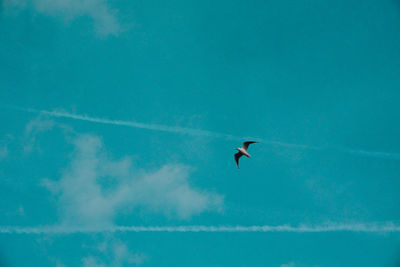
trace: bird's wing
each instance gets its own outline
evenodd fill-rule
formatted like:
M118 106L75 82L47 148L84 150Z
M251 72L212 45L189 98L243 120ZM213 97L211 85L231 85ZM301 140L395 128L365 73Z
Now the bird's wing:
M255 141L245 141L243 144L243 149L247 151L249 145L254 143L258 143Z
M234 154L235 161L238 168L239 168L239 158L244 154L241 152L236 152L238 153Z

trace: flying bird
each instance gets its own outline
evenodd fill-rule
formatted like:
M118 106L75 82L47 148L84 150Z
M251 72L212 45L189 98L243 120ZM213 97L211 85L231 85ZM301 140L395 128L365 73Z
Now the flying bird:
M247 150L250 144L257 143L259 142L251 141L246 141L243 143L243 147L235 149L239 151L234 155L234 156L237 167L239 168L239 158L244 155L249 158L251 157L250 154L247 153Z

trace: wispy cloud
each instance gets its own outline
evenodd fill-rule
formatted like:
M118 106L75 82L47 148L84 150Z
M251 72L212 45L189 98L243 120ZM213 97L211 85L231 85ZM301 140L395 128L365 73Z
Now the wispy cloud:
M14 108L12 109L33 113L47 115L51 117L66 118L102 124L108 124L112 125L121 126L144 129L148 130L159 131L182 134L194 136L203 136L215 138L221 138L237 140L242 140L242 137L233 136L233 135L204 130L175 126L170 126L158 124L151 124L131 121L115 120L100 118L84 115L75 114L63 111L52 111L18 108ZM280 144L278 141L276 144ZM289 145L294 145L292 144L286 144Z
M185 219L209 210L221 210L223 203L223 196L197 189L189 183L190 168L186 165L176 164L166 164L157 170L149 171L133 168L131 158L127 157L120 160L110 160L103 146L102 140L97 136L86 134L76 136L73 142L75 148L69 166L64 172L60 180L44 180L43 185L53 192L57 199L60 209L61 224L66 226L95 227L101 227L113 225L114 218L119 211L138 208L165 215ZM105 182L113 186L102 186Z
M258 232L262 233L273 232L300 233L315 233L338 232L372 233L400 233L400 225L392 222L386 222L384 223L356 223L350 224L334 223L319 225L298 225L300 226L282 225L275 226L269 225L247 226L205 226L200 225L178 226L123 226L97 227L80 227L53 226L25 227L1 226L0 233L5 234L62 234L83 233L126 232Z
M296 262L291 261L291 262L285 264L281 264L280 267L309 267L312 266L308 264L308 265ZM319 265L311 265L314 267L319 267Z
M106 266L101 260L96 258L92 256L89 256L82 259L82 266L85 267L106 267Z
M8 155L8 150L7 146L0 146L0 160L1 160L7 157Z
M8 147L10 142L11 141L15 138L10 134L8 134L6 135L0 139L0 161L4 159L9 156L9 152L10 152Z
M35 148L38 148L36 140L38 135L43 132L49 131L49 130L53 129L54 125L55 125L54 121L48 119L43 118L43 116L38 116L32 120L26 125L25 129L24 142L23 151L26 153L32 152Z
M54 266L59 267L65 267L67 266L63 264L59 261L56 261L55 263L56 265Z
M359 150L342 147L326 146L314 146L302 144L298 144L276 141L266 139L257 137L242 136L242 137L229 134L199 129L175 126L170 126L158 124L152 124L130 121L114 120L83 115L62 111L53 111L30 109L26 108L12 107L8 106L7 108L27 112L46 115L51 117L66 118L90 122L95 123L129 127L157 131L167 132L193 136L198 136L214 138L220 138L228 140L242 141L245 139L253 139L268 145L289 148L296 149L320 151L334 151L364 157L389 159L394 160L400 160L400 153L393 153L377 151Z
M116 16L116 11L111 9L105 0L5 0L4 6L8 7L31 8L38 12L43 14L61 18L65 20L71 20L80 17L90 17L93 21L95 29L99 34L106 35L116 35L121 31L121 27Z
M105 254L106 257L102 257L102 260L98 257L92 256L88 256L82 259L83 267L96 267L103 266L118 267L125 266L125 264L130 265L138 265L144 262L145 258L146 258L144 254L140 254L131 252L126 244L116 239L111 239L113 240L108 240L100 244L97 249L99 253ZM106 262L104 258L108 259Z

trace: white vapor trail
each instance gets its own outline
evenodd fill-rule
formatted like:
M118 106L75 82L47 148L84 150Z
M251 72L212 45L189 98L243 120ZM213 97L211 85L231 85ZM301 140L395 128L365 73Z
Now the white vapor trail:
M288 225L272 226L268 225L252 226L204 226L200 225L180 226L114 226L102 228L78 228L62 226L17 227L13 226L0 226L0 234L73 234L78 233L85 234L111 232L181 232L185 233L190 232L255 232L263 233L270 232L301 233L345 232L372 233L400 233L400 225L389 222L384 223L366 223L344 224L307 225L292 226Z
M62 111L53 111L39 110L27 108L12 107L10 108L14 109L27 112L40 114L47 115L53 117L66 118L96 123L103 124L108 124L120 126L125 126L135 128L145 129L149 130L175 133L184 134L195 136L207 136L216 138L237 139L243 140L242 138L227 134L220 133L204 130L174 126L170 126L158 124L151 124L129 121L115 120L93 117L85 115L80 115Z
M330 150L365 157L389 159L396 160L400 160L400 153L393 153L377 151L358 150L342 147L314 146L267 140L261 138L249 137L241 137L228 134L205 130L174 126L170 126L158 124L151 124L131 121L113 120L82 115L61 111L55 111L39 110L28 108L23 108L12 106L2 106L6 108L32 113L41 114L53 117L66 118L102 124L106 124L136 128L181 134L193 136L200 136L216 138L221 138L229 140L243 141L245 139L251 139L256 140L265 144L296 149L317 150Z

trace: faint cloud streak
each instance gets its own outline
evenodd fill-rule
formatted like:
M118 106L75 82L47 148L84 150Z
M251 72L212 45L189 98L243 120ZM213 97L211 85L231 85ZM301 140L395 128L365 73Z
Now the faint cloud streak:
M35 148L38 148L36 143L37 135L43 132L49 131L52 130L55 124L54 121L50 120L39 115L39 116L30 121L25 128L25 140L23 148L23 151L26 153L32 152Z
M0 160L1 160L7 157L9 152L8 153L8 149L7 146L0 146Z
M72 20L79 17L90 17L93 21L96 32L102 35L116 35L121 31L121 27L116 17L116 11L111 9L110 8L105 0L5 0L4 6L8 7L27 8L31 8L40 13L56 17L60 17L65 20Z
M362 157L387 159L394 160L400 160L400 153L392 153L377 151L358 150L335 146L330 147L328 146L314 146L276 141L268 140L262 138L252 137L240 137L229 134L191 128L175 126L170 126L158 124L153 124L130 121L117 120L113 120L71 113L63 111L54 111L40 110L25 108L7 106L6 108L27 112L46 115L53 117L73 119L95 123L129 127L158 131L174 133L193 136L198 136L238 141L242 141L246 139L250 139L258 141L268 145L293 149L323 151L329 150Z

